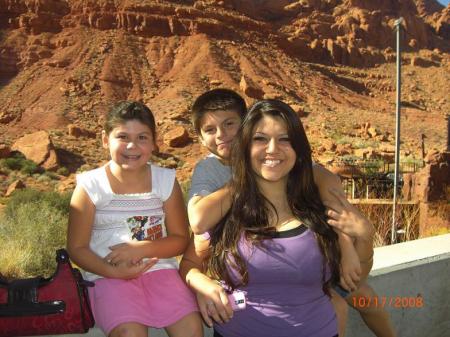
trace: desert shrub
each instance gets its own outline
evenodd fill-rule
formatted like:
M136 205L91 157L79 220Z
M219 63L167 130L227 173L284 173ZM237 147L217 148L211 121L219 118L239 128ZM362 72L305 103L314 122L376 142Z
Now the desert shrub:
M183 195L183 197L186 205L189 200L188 199L188 194L191 184L191 180L180 181L180 185Z
M65 176L68 176L70 173L67 167L61 166L63 167L59 167L56 172L57 174Z
M357 139L352 142L352 147L356 149L362 149L371 147L372 148L378 148L379 146L379 141L375 140L367 140L361 139Z
M54 272L56 264L55 253L57 249L65 246L67 229L67 225L70 194L59 194L55 192L41 192L29 189L24 189L13 194L8 201L4 212L0 218L0 262L0 273L9 278L28 277L41 275L49 276Z
M355 139L349 136L344 135L344 136L336 138L335 141L336 144L352 144L352 143L354 140Z
M21 161L23 161L19 158L12 157L10 158L6 158L1 160L1 166L4 167L5 167L11 170L20 170L21 166Z
M15 210L18 206L22 204L35 203L48 203L51 207L68 215L69 206L71 195L71 193L67 193L61 194L57 192L44 192L32 189L28 189L19 190L14 193L9 199L6 205L5 212L6 217L14 217Z
M35 173L39 173L45 171L32 161L27 159L22 155L17 153L14 156L0 160L0 166L10 170L16 171L20 171L25 174L30 176Z
M36 179L37 182L42 183L48 185L52 180L52 178L45 174L41 174L43 175L39 175Z
M57 173L49 171L47 171L43 174L52 180L59 180L59 177Z
M35 163L27 160L28 161L23 162L22 166L20 170L23 173L30 176L43 170Z
M363 203L356 205L361 211L372 223L375 227L376 231L374 239L374 247L388 245L391 243L392 223L392 204L372 203ZM397 229L402 231L402 233L397 235L397 241L401 242L405 241L416 240L419 236L419 206L416 204L398 204L397 207L396 217Z

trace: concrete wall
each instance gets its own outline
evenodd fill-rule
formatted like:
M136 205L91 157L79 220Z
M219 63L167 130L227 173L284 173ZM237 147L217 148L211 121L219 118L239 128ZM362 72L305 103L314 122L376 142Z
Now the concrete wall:
M399 337L437 337L450 336L450 234L448 234L382 247L375 249L374 265L369 279L369 283L381 297L386 299L385 309L389 312L392 322L395 327ZM346 337L363 337L376 336L367 329L356 310L350 309ZM418 297L423 298L423 306L419 308L420 304Z
M389 313L399 337L437 337L450 336L450 234L449 234L377 248L375 250L374 265L369 278L369 283L375 290L380 298L379 305L385 300L384 307ZM375 336L364 324L356 310L350 309L346 337L368 337ZM99 329L95 328L83 335L65 335L67 336L104 337L103 333ZM149 337L166 337L164 330L149 329ZM212 330L205 328L205 337L212 337ZM362 307L368 302L361 302Z

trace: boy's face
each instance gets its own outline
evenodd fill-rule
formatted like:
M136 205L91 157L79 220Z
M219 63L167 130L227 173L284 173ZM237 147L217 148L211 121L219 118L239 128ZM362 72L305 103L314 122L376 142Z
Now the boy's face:
M216 155L223 160L228 161L230 157L231 144L238 131L241 121L240 115L235 110L219 110L205 113L201 119L200 138L201 143L212 153Z

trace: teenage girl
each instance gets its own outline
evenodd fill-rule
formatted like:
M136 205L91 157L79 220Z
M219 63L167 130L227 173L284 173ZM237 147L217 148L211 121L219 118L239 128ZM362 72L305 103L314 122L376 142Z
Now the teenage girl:
M203 261L193 254L184 255L182 273L188 283L197 293L202 314L206 322L214 321L214 336L233 337L260 336L314 337L332 337L338 334L337 320L329 296L330 285L336 284L339 279L339 247L337 235L327 223L327 214L338 220L345 207L336 207L327 211L319 196L318 190L313 180L311 151L305 132L297 115L287 104L276 100L263 100L252 106L242 123L235 141L231 158L232 178L230 185L232 198L230 209L225 219L210 232L210 240L198 243L208 251L207 274L203 273ZM341 229L355 240L356 251L361 262L370 259L373 253L372 244L373 228L368 222ZM224 288L236 289L246 294L247 308L233 313ZM196 246L196 253L203 255L204 249Z

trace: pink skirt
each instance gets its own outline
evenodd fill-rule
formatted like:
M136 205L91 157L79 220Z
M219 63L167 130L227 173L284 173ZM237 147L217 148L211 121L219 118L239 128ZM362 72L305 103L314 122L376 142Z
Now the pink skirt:
M197 303L194 295L187 287L182 280L176 269L165 269L148 272L135 279L127 280L102 278L94 281L96 286L89 288L89 295L93 313L97 326L107 335L117 326L124 323L133 322L156 328L161 328L169 326L189 314L198 310Z

